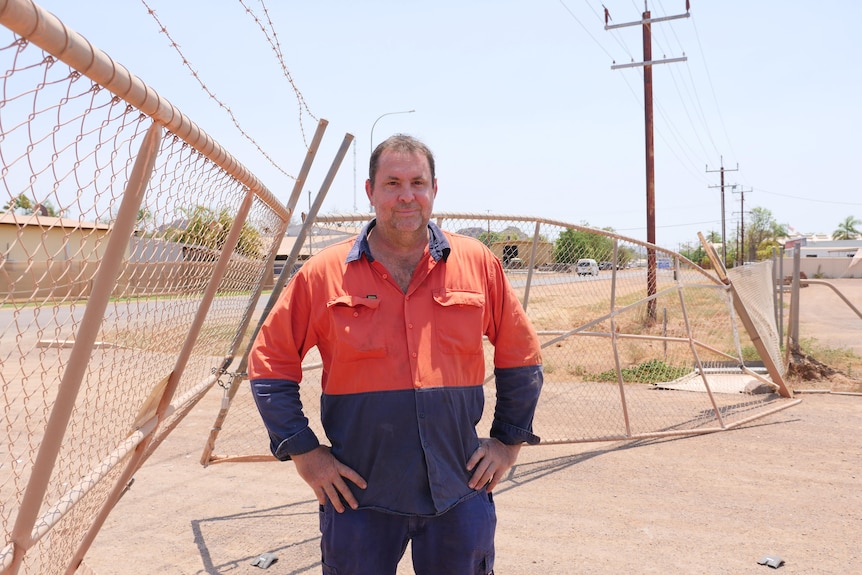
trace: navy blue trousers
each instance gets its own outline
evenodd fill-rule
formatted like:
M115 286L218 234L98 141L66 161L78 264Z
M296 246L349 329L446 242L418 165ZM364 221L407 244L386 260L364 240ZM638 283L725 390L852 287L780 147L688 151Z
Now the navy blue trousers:
M409 542L411 546L415 575L493 575L496 516L492 494L483 491L439 516L429 517L397 515L368 509L352 510L348 508L339 515L329 503L320 508L322 571L324 575L394 575Z

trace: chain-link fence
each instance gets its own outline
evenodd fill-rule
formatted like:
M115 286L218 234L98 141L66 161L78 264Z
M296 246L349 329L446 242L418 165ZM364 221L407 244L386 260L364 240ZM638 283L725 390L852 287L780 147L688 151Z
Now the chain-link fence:
M291 214L269 191L198 127L134 76L30 2L0 1L0 94L0 165L0 383L3 405L0 451L0 522L5 536L0 555L0 572L38 575L73 571L135 470L216 380L217 372L238 347L264 285L272 285L272 261Z
M731 289L711 273L672 252L607 232L550 220L512 216L464 214L435 214L432 218L445 230L472 236L487 244L503 263L510 282L519 295L542 341L545 383L534 426L545 443L615 440L706 432L729 428L790 404L781 397L781 371L769 373L749 331L735 310ZM232 406L224 419L213 426L222 429L204 456L204 463L235 459L270 459L266 434L258 417L244 374L236 374L225 391L232 390ZM311 257L331 243L356 232L369 215L319 216L308 234L302 256ZM316 432L323 437L319 422L320 362L315 356L306 358L301 389L303 404ZM773 291L768 280L745 288L752 306L763 300L771 304ZM487 402L494 405L492 351L487 349ZM493 410L488 409L479 430L487 435ZM776 332L773 313L758 318L771 324L766 331Z
M172 105L115 62L28 0L0 0L0 49L2 100L0 107L0 371L5 439L0 445L0 523L6 536L0 555L0 574L73 572L134 472L243 351L249 324L260 314L261 290L275 284L275 266L287 274L330 243L355 233L369 215L309 217L306 241L285 260L283 237L291 214L253 175ZM671 252L605 232L554 221L510 216L435 214L440 227L484 241L501 260L542 339L546 383L534 426L545 442L591 441L705 432L725 429L791 404L773 392L775 375L758 368L758 347L735 312L731 291L717 278ZM268 442L240 368L224 386L225 399L202 461L269 458ZM320 364L308 356L302 388L304 404L318 432ZM494 386L488 381L488 403L494 402Z

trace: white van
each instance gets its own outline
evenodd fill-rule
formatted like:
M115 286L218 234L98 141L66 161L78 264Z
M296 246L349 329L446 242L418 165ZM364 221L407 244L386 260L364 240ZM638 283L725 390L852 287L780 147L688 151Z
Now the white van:
M599 276L599 267L595 259L583 258L577 261L576 270L578 275L584 275Z

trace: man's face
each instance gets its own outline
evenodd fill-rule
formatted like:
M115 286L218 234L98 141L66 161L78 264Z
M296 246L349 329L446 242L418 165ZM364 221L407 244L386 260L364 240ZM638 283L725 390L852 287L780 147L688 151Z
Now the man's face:
M409 232L424 230L431 215L437 191L436 181L432 181L430 168L426 157L419 153L405 153L386 150L380 157L373 189L369 180L366 184L366 191L377 218L377 225L392 231Z

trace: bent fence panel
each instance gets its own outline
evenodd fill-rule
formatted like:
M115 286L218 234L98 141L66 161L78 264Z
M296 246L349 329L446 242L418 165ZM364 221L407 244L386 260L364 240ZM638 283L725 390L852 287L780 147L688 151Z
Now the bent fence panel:
M608 232L552 220L517 216L440 213L431 216L443 229L475 237L486 244L503 262L509 281L522 300L542 342L545 383L533 427L544 443L621 440L722 431L796 402L779 394L781 373L766 372L751 339L764 339L777 349L774 321L760 332L749 332L734 311L733 292L714 274L669 251ZM241 460L273 460L244 375L236 374L224 393L232 402L216 439L209 445L204 463ZM319 215L303 250L304 256L311 257L347 231L354 234L370 215ZM318 357L312 353L305 360L301 393L313 429L323 438L318 412L321 368ZM748 282L744 305L768 305L772 300L769 282ZM492 347L486 346L487 405L494 405ZM493 409L487 408L479 433L488 434ZM759 321L768 322L774 315L758 312ZM595 260L596 265L578 266L579 260Z
M59 573L74 569L128 479L161 439L216 381L218 371L239 346L244 315L257 304L261 289L272 284L272 261L291 213L245 168L170 103L50 15L27 0L0 0L0 90L0 162L2 166L0 229L0 385L2 389L4 442L0 445L0 524L6 536L0 554L0 573Z

